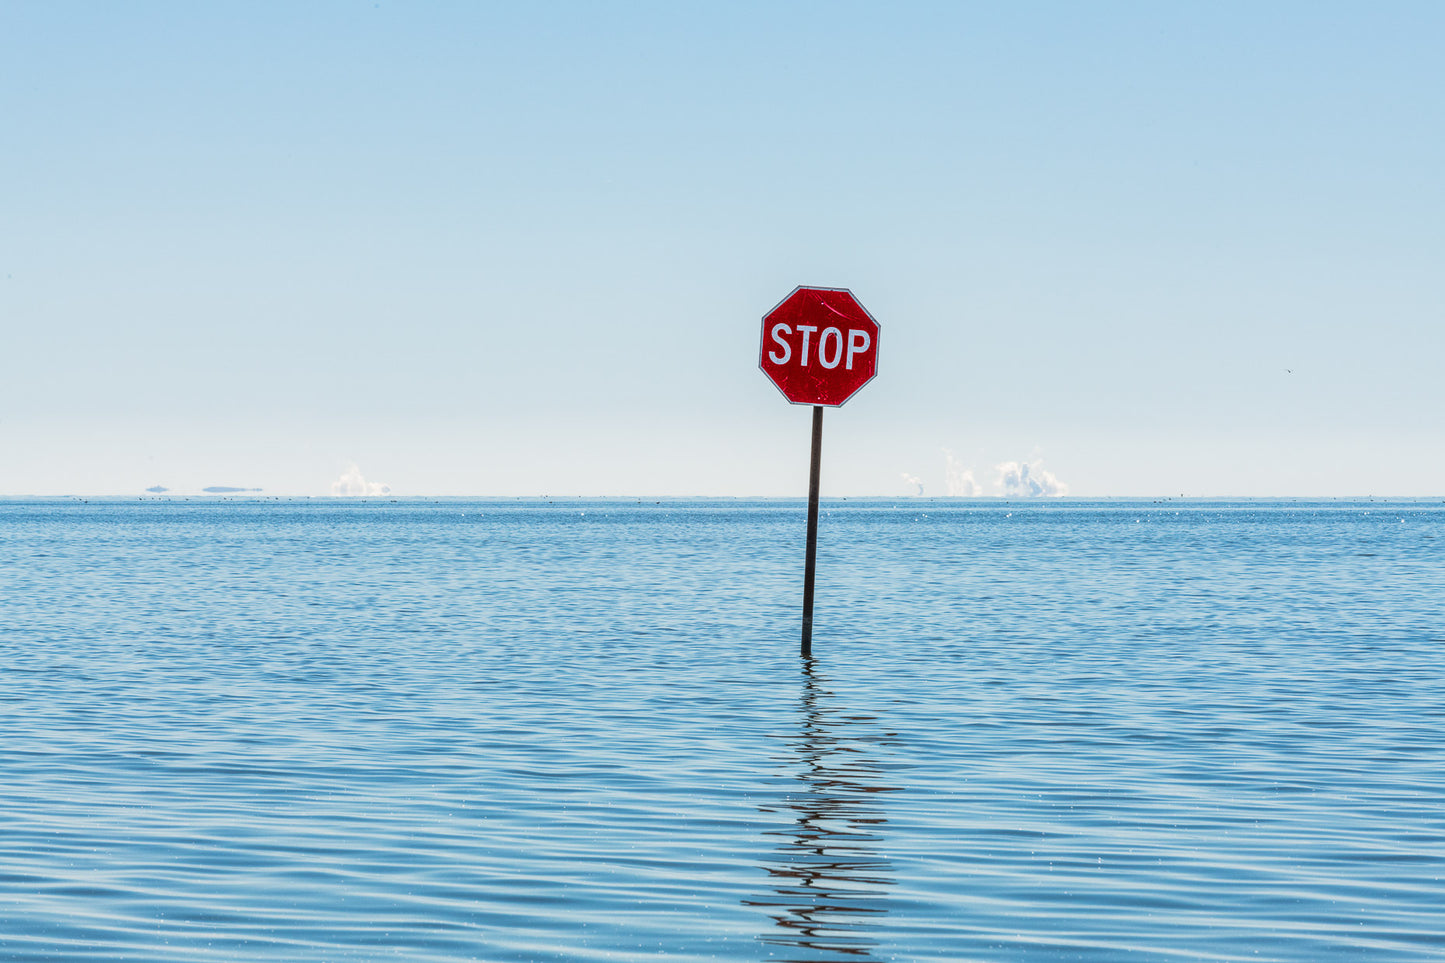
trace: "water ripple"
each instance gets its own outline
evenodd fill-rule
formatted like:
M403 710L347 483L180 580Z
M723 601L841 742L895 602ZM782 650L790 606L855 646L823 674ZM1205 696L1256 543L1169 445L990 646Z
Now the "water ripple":
M822 526L816 663L795 658L801 505L763 502L321 502L0 502L0 960L858 960L1445 960L1445 670L1440 659L1445 512L1439 505L1344 503L1134 504L830 503Z

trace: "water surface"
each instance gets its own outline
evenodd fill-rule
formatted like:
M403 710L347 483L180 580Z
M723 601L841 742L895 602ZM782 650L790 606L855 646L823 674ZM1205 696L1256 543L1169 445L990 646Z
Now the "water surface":
M677 501L63 501L0 502L0 960L1173 960L1424 960L1445 958L1444 504L1436 503L1150 503L893 501L824 503L814 662L796 658L803 522L801 502Z

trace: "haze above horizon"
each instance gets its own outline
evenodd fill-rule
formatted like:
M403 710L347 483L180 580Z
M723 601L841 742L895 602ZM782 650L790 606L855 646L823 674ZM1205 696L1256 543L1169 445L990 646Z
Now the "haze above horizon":
M300 5L10 4L0 10L0 191L7 229L0 233L0 496L248 488L281 495L805 494L809 410L787 405L758 370L759 319L797 284L849 287L882 327L878 378L825 420L824 495L1432 496L1445 486L1445 380L1439 376L1445 264L1445 7L1430 3L1138 5L764 4Z

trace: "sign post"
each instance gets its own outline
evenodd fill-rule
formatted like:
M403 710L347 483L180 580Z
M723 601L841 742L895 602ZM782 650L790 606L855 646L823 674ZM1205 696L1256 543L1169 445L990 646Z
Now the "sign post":
M880 327L846 288L798 287L763 317L759 367L791 403L813 407L801 642L801 657L811 659L811 649L821 458L823 407L840 407L876 375Z

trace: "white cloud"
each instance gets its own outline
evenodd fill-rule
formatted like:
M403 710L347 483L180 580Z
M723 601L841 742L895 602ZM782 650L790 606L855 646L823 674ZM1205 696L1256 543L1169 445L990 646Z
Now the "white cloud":
M389 486L378 482L368 482L362 475L357 465L353 463L345 473L332 484L331 489L332 496L372 496L389 494L391 490Z
M924 493L924 487L921 479L904 471L900 476L907 485L916 487L915 495L922 496Z
M971 469L966 468L955 457L951 451L944 449L945 459L946 487L947 495L951 497L979 497L982 493L981 487L977 482Z
M1007 497L1050 497L1067 495L1069 487L1052 473L1043 469L1041 459L1030 462L1006 461L995 466L996 477L995 482L1001 494Z

